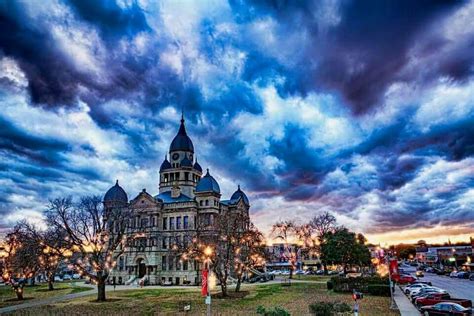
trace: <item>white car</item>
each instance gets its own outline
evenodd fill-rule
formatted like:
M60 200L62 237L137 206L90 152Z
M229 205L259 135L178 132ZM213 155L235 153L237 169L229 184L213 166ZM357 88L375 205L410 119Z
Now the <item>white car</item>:
M72 277L74 279L80 279L81 277L81 275L79 274L73 274Z
M63 280L71 280L72 278L69 274L65 274L63 277Z
M54 279L55 282L60 282L64 280L59 276L55 276Z
M416 283L405 287L404 292L406 293L404 294L409 294L412 290L424 288L430 287L429 285L421 283Z
M449 276L452 278L456 278L458 273L458 271L452 271Z

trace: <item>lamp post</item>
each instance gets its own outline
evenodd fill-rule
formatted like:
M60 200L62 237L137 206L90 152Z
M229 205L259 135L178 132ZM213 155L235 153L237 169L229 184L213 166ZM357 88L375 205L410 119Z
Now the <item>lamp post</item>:
M394 292L393 294L394 286L391 275L392 273L392 272L390 268L390 256L387 254L385 258L386 263L388 267L389 280L390 292L391 300L390 309L395 310L393 309L397 309L394 298Z

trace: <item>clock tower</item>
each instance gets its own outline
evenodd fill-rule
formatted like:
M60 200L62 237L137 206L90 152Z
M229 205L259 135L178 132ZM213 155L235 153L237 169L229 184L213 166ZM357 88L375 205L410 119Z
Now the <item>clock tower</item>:
M167 156L160 167L160 176L159 193L172 192L173 198L177 198L182 194L190 198L194 198L195 187L201 178L202 172L202 168L197 162L194 156L194 146L186 131L184 118L182 114L179 130L171 143L169 151L169 161Z

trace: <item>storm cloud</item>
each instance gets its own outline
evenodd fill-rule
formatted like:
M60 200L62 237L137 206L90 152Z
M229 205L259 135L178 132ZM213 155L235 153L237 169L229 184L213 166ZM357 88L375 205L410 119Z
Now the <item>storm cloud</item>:
M180 112L184 110L188 131L194 142L199 163L217 178L227 199L239 182L252 199L252 217L265 230L278 218L304 219L323 211L332 210L343 224L370 234L401 230L453 227L453 232L474 230L474 21L474 4L466 1L229 1L189 2L52 0L43 3L12 1L0 3L0 155L0 212L4 215L0 229L5 230L20 218L30 217L38 221L48 199L61 195L102 194L118 178L131 198L143 188L154 193L158 188L158 168L178 127Z

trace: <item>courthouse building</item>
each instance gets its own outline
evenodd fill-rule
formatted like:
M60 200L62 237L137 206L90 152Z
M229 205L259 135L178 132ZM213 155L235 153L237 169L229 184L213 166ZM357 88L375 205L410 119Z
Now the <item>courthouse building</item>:
M104 197L104 205L106 209L128 209L132 213L127 232L129 241L122 255L118 258L116 266L111 274L111 279L118 284L130 283L139 280L145 280L151 284L197 284L199 280L199 263L192 261L182 261L177 249L183 249L191 243L194 236L202 231L213 232L215 222L219 216L227 216L233 212L238 212L248 218L250 204L246 194L238 187L228 200L221 199L221 193L219 185L208 169L204 173L196 158L193 143L187 134L184 119L181 117L181 123L177 134L172 141L169 150L162 163L159 172L158 194L153 194L144 189L130 201L127 194L118 182L108 190Z

